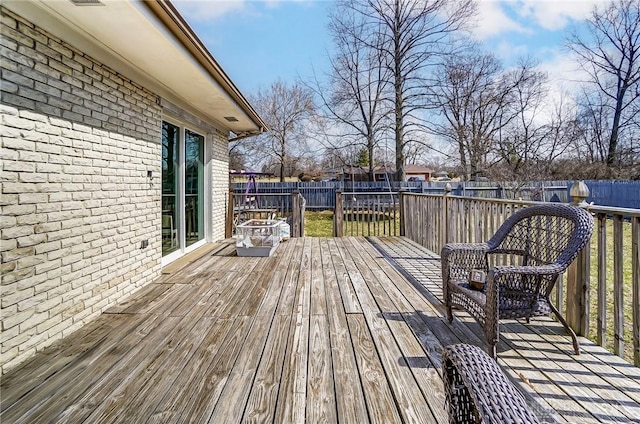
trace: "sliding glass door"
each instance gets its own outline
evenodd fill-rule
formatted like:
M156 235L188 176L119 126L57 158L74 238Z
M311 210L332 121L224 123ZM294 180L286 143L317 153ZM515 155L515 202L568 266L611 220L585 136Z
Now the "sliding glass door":
M197 133L168 122L163 122L162 129L162 257L179 255L184 249L197 243L205 238L205 163L204 159L205 151L205 137Z
M186 246L190 246L204 238L204 137L185 129L185 151L186 155L185 166L185 209L186 231Z
M178 224L180 216L179 211L179 187L180 165L179 167L180 128L167 122L163 122L162 131L162 255L165 256L179 249L180 240Z

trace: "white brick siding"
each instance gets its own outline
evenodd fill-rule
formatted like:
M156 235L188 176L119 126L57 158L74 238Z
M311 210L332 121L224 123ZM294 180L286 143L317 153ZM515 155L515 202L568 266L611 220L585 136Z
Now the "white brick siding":
M211 186L212 212L211 222L212 234L212 240L221 240L225 238L225 229L226 211L229 194L229 171L228 148L227 138L219 133L212 134L211 153L211 162L212 182Z
M164 102L156 95L4 8L0 7L2 29L0 66L1 70L0 132L0 245L2 278L0 299L1 317L1 370L3 374L38 351L74 331L135 291L159 276L161 259L161 127ZM224 210L228 187L227 141L225 135L207 128L212 154L213 240L224 238ZM149 240L149 247L141 249L142 240ZM147 171L152 171L153 179L148 178Z

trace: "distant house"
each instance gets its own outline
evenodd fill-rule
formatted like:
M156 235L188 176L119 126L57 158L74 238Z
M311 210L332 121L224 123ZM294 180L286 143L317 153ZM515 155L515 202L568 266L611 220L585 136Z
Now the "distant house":
M206 243L223 238L229 176L228 145L229 137L246 137L263 131L264 123L169 1L7 0L0 5L2 31L0 120L2 185L0 209L2 268L1 316L2 322L1 371L5 372L43 348L74 331L161 274L161 267Z
M406 180L413 181L430 181L432 170L423 166L409 164L411 165L405 165L405 172ZM345 180L362 181L368 181L368 167L346 167L344 170L344 176ZM395 167L391 166L379 166L374 169L374 181L382 182L395 180Z
M356 182L369 181L368 172L368 167L356 166L345 166L339 170L336 174L339 178L341 176L344 181L351 181Z
M429 181L431 180L431 175L433 171L429 168L419 165L414 165L410 164L405 166L405 170L406 178L410 180Z

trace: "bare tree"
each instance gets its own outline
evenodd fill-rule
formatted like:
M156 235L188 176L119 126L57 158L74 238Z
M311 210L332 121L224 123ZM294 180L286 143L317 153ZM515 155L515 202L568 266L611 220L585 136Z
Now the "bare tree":
M640 97L640 0L615 0L602 8L595 6L591 16L586 22L586 28L582 31L575 30L569 37L567 45L578 56L582 68L588 73L590 80L604 96L607 101L599 105L612 111L608 124L609 132L607 138L608 143L605 162L609 168L619 162L619 144L622 131L628 126L637 125L638 104Z
M431 130L456 146L460 165L465 178L470 179L475 177L496 161L501 161L516 171L532 150L535 140L541 140L540 130L534 131L534 121L533 114L541 95L545 76L535 70L535 65L529 61L522 61L519 66L509 71L504 71L498 59L492 54L479 52L477 48L472 48L467 53L449 57L443 65L439 74L439 81L434 87L434 95L438 100L443 121L432 125Z
M579 136L580 129L578 124L576 106L571 102L567 102L568 95L564 94L555 102L549 107L551 114L549 119L546 125L543 139L537 152L539 165L539 174L541 179L550 178L554 178L557 171L557 162L564 158L576 155L572 148Z
M544 111L548 106L543 102L547 79L546 74L535 70L535 63L529 60L525 60L502 79L512 84L503 84L503 89L510 89L505 98L509 101L501 107L505 109L502 116L504 121L509 122L498 131L496 142L493 147L497 162L502 164L507 173L502 175L503 179L519 180L533 177L539 174L538 164L548 157L555 155L556 151L549 151L550 144L546 143L551 128L545 120Z
M610 134L607 134L608 123L611 122L611 109L606 106L607 98L601 91L590 92L584 89L580 96L577 100L579 109L577 118L580 130L579 137L576 144L576 152L580 158L592 163L599 162L604 164L608 155L609 147L608 143Z
M301 84L296 82L291 85L281 81L276 81L266 90L259 90L257 94L251 98L253 104L260 115L268 126L268 132L251 139L251 145L245 146L254 156L258 155L260 160L265 159L277 164L280 181L284 181L286 166L291 167L291 152L294 142L303 143L304 122L314 110L313 93Z
M335 53L331 59L330 89L323 87L316 81L315 88L316 94L321 100L329 120L333 121L340 134L332 139L340 141L341 146L333 144L329 147L341 147L350 144L360 145L365 148L368 156L368 177L372 182L374 175L374 165L376 151L388 112L384 108L384 92L388 84L389 77L387 68L383 64L379 46L373 47L363 41L365 37L363 33L365 27L362 16L353 13L353 9L347 8L340 4L330 16L329 31L333 38ZM376 40L370 40L373 44Z
M391 127L394 133L395 145L396 179L404 180L405 150L408 139L407 134L420 123L419 112L430 106L427 87L433 82L429 80L433 67L441 57L452 36L464 28L468 20L475 12L475 2L471 0L343 0L341 6L362 17L363 27L361 41L380 52L380 58L390 73L392 84L388 94L388 99L392 105L393 120Z

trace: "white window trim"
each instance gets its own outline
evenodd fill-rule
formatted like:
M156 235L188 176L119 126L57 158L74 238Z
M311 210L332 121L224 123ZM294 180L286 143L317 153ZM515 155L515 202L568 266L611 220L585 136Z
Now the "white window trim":
M178 211L180 212L178 222L178 233L180 236L179 244L180 248L176 251L161 257L161 267L163 267L204 245L212 240L211 227L211 217L212 197L211 190L212 184L211 177L211 141L207 131L193 126L193 124L171 116L164 116L162 120L163 121L176 126L180 128L179 155L180 160L178 170L180 183L178 186ZM184 180L185 182L185 148L186 130L188 130L202 136L204 140L204 150L203 162L204 183L203 185L204 207L203 227L204 235L203 239L186 247L186 224L184 219L185 201Z

